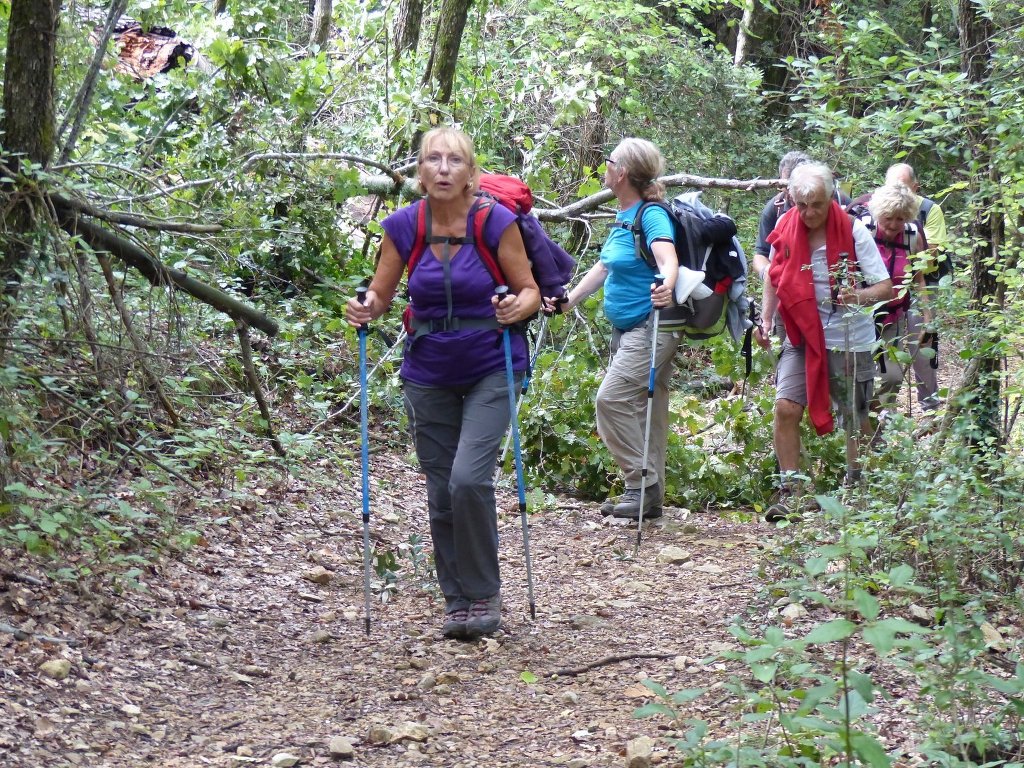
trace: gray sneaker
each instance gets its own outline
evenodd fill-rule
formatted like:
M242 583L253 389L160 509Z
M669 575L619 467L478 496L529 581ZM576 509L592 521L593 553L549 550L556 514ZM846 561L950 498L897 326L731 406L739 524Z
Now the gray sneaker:
M465 638L471 639L492 634L499 628L501 621L501 597L498 593L490 597L472 601L468 610Z
M616 518L630 519L637 520L640 514L640 489L627 489L619 503L615 505L611 514ZM659 518L663 515L662 502L662 491L660 483L655 483L644 490L644 519L654 519Z
M462 639L467 637L467 623L469 611L469 607L462 607L454 608L446 611L443 625L442 632L445 637L456 639Z

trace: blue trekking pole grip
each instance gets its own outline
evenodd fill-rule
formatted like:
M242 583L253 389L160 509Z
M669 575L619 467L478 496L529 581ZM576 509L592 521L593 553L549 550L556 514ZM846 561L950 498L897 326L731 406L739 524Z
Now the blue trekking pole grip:
M656 355L659 329L660 309L654 306L653 314L649 376L648 383L646 417L641 475L641 485L639 503L636 549L638 553L641 544L644 510L648 472L647 464L648 460L653 402L656 374ZM659 273L654 276L655 285L659 287L664 284L665 278L663 274Z
M369 530L370 511L369 507L370 493L368 476L369 472L368 431L367 350L367 342L368 324L363 324L358 328L360 379L361 473L362 489L362 525L364 556L364 588L365 626L366 634L370 636L370 553ZM368 286L364 283L357 288L356 295L360 304L366 305Z
M514 379L510 331L507 326L502 326L503 344L506 368L510 414L517 484L518 499L523 537L528 587L528 595L531 619L536 619L536 607L534 595L531 557L530 552L525 485L516 401L516 389ZM509 293L508 285L500 285L495 288L495 294L500 303Z

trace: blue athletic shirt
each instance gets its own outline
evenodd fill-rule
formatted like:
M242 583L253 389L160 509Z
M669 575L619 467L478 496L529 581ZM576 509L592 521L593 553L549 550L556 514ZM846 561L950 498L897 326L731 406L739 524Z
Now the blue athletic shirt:
M604 308L605 314L614 327L623 330L629 330L645 322L652 309L650 287L656 273L636 251L633 234L630 229L617 226L612 228L601 250L600 259L608 271L604 287ZM644 212L642 223L648 246L657 240L673 241L673 228L668 213L660 207L652 206ZM617 213L616 222L631 226L643 201Z

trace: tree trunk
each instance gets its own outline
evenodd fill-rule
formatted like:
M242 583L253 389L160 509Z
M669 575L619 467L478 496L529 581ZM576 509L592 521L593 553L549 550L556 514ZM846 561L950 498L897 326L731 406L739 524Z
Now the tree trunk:
M1000 246L996 238L1000 223L996 209L995 198L999 175L993 164L993 137L985 127L986 121L975 121L973 113L967 116L967 133L971 146L975 148L977 174L982 180L972 203L974 214L970 232L974 244L971 256L972 283L971 288L971 305L979 318L991 318L1002 311L999 288L994 266L998 263ZM966 409L975 429L974 437L979 443L987 437L999 437L1000 371L1000 358L992 351L998 338L995 329L990 326L982 330L985 336L978 340L978 362L976 378L967 391L970 396ZM993 22L982 13L972 0L958 0L958 24L960 32L961 70L978 93L987 91L991 74L993 49L991 40L994 32Z
M309 44L310 49L316 48L322 50L326 45L331 31L332 15L332 0L315 0L315 4Z
M441 104L450 104L459 50L469 11L473 0L443 0L439 15L436 38L431 55L431 60L424 75L423 85L428 85L432 79L436 85L435 98Z
M393 30L393 60L397 61L405 52L415 52L419 42L419 34L422 22L423 6L423 0L401 0L398 10Z
M734 66L739 67L745 63L747 58L748 36L753 23L754 13L754 7L756 0L749 0L744 8L742 17L738 28L736 42L734 57Z
M597 174L607 152L612 148L608 146L607 125L605 114L608 109L608 99L599 96L596 106L596 110L584 116L580 131L580 141L579 162L576 172L577 178L582 178L589 167L591 174ZM589 227L582 220L573 220L570 226L571 238L568 248L571 252L576 253L591 234Z
M55 57L60 0L13 0L10 8L3 97L4 114L0 126L0 142L9 153L23 155L21 162L48 166L53 154L55 137L54 98ZM10 314L20 285L20 274L32 251L30 237L35 223L29 188L17 189L11 184L0 189L0 197L9 198L4 207L10 206L6 215L3 230L3 256L0 265L0 282L5 300L0 302L0 334L7 338L12 318Z

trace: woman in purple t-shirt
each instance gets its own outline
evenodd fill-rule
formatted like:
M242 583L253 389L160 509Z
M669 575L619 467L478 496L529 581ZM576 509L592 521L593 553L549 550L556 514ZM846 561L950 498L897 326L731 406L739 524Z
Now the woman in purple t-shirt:
M378 318L389 308L415 243L418 206L429 205L432 240L450 238L427 246L408 283L413 328L401 368L405 404L420 465L426 476L429 517L437 577L446 601L443 634L448 637L473 638L492 633L499 627L501 602L494 475L500 443L509 425L510 413L504 355L500 341L501 326L513 326L536 314L541 302L514 215L500 205L493 207L485 235L489 243L498 242L497 258L510 292L500 303L494 295L495 282L472 242L460 242L473 234L470 218L479 176L471 138L453 128L437 128L426 133L420 147L418 177L426 198L385 218L379 263L363 304L353 297L347 304L347 321L357 327ZM521 377L528 361L523 335L513 334L513 370Z

